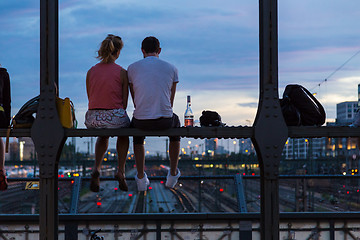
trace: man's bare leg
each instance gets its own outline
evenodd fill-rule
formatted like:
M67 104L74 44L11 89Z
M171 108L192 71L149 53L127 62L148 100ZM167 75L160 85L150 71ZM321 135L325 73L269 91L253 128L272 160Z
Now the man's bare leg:
M137 175L138 179L142 179L144 177L145 159L145 149L143 144L134 144L134 152L136 165L137 171L138 172Z
M129 137L118 137L117 140L117 145L116 145L118 156L118 173L120 173L123 175L125 175L125 168L126 158L128 153L129 143Z
M178 175L177 174L177 170L179 158L180 148L180 141L170 141L169 148L170 166L170 174L174 176Z

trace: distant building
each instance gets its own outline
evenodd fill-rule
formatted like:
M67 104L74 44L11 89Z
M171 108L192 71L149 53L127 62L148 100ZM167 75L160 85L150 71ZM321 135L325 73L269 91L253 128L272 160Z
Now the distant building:
M325 138L312 138L314 139L300 138L301 139L293 138L294 139L289 138L286 142L283 150L283 154L285 157L285 159L306 159L310 157L314 159L325 156Z
M336 107L337 116L336 117L336 125L340 126L344 125L348 125L352 123L354 119L356 111L357 111L358 107L358 101L345 101L347 102L342 102L337 104Z
M357 146L358 142L357 138L337 138L335 139L328 139L326 145L326 149L330 152L326 155L339 156L346 156L348 159L350 155L351 157L356 159L356 156L360 154ZM360 84L358 84L358 101L348 101L339 103L336 105L337 113L335 126L342 126L351 124L354 120L356 113L359 108L360 98ZM332 151L332 154L328 154Z
M216 138L213 138L209 139L205 139L205 154L208 155L214 155L218 147L218 139Z
M336 106L336 110L337 114L336 119L336 124L337 126L348 125L352 123L354 119L356 112L359 108L360 104L360 84L358 84L358 100L356 101L349 101L338 103Z
M354 174L354 171L358 169L359 165L360 154L359 149L359 143L357 138L326 138L325 145L326 157L334 157L338 158L345 159L341 166L343 174L349 173L350 174ZM336 106L337 112L336 121L334 126L346 126L350 124L354 121L356 113L359 108L360 98L360 83L358 86L358 101L349 101L338 103Z
M227 154L230 152L224 149L226 148L220 145L218 146L217 147L215 151L215 154Z

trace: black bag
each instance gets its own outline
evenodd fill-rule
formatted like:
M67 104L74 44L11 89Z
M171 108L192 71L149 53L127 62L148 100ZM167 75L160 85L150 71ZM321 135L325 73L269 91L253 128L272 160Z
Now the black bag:
M301 124L301 118L299 110L292 104L289 97L288 96L284 96L283 99L280 99L280 103L282 112L287 126L300 126Z
M36 96L28 101L22 106L18 112L13 118L12 124L14 128L31 128L32 125L35 119L34 114L36 114L38 109L39 103L39 96Z
M325 111L322 105L308 90L300 85L287 85L283 94L283 99L280 99L280 103L282 111L285 121L288 126L301 126L299 125L308 126L322 126L325 122L326 116Z
M221 118L220 116L217 112L213 111L205 110L202 112L202 116L198 119L200 120L200 125L203 126L223 126L225 125L221 122Z

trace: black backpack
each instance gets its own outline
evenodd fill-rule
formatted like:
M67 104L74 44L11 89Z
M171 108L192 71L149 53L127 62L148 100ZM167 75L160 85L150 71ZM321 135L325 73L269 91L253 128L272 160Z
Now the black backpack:
M202 112L202 116L198 119L200 120L200 125L203 126L223 126L226 125L221 122L221 118L219 114L218 113L214 111L205 110Z
M308 126L322 126L325 122L326 116L324 108L321 104L307 89L300 85L294 85L287 85L283 94L283 99L280 99L280 103L282 111L285 121L288 126L301 126L299 125Z
M14 128L31 128L32 125L35 119L34 114L36 114L38 109L40 96L36 96L25 103L20 109L17 114L13 117L12 124Z

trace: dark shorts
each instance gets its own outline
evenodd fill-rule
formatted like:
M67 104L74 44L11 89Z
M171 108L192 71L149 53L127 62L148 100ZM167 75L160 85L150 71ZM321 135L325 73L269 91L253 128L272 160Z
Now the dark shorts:
M180 123L179 118L174 112L172 118L163 118L144 120L139 120L133 117L131 123L130 127L145 130L163 130L171 128L176 128L180 127ZM146 136L134 136L133 139L134 144L143 144L145 137ZM170 138L169 136L170 142L179 141L180 141L180 136L171 136Z

